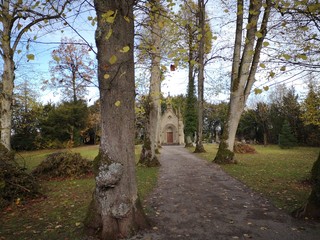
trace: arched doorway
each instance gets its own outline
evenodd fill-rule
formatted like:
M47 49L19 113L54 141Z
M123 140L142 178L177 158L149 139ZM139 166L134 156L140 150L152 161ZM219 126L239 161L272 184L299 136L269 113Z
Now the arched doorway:
M166 131L167 140L167 144L173 144L173 138L174 140L173 135L173 131L172 127L168 127Z

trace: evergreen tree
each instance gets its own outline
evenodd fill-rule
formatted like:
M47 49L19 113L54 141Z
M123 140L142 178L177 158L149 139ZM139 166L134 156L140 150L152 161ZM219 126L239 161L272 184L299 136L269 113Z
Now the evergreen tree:
M282 148L291 148L295 146L297 141L296 140L296 139L292 133L291 128L288 121L285 120L282 127L281 133L279 135L279 146Z
M197 129L197 111L196 109L197 99L195 95L195 91L194 78L193 76L189 78L188 89L186 103L184 113L184 128L186 147L188 147L193 143L189 140L194 141L193 136Z

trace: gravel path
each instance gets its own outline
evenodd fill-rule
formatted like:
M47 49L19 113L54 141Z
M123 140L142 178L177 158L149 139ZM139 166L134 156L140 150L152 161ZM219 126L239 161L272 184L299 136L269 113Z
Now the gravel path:
M146 210L153 226L151 230L140 233L131 239L158 240L190 239L201 240L244 239L292 240L296 239L307 240L320 240L320 223L308 223L294 219L285 213L277 209L259 194L252 191L244 185L221 170L219 166L200 159L195 154L189 153L183 146L164 146L161 151L159 179L157 187L150 195L145 203Z

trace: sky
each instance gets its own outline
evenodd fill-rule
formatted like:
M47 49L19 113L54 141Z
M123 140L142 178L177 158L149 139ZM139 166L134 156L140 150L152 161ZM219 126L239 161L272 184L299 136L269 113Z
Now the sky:
M65 37L79 39L79 33L90 45L95 46L94 38L95 28L88 19L89 16L94 16L94 9L77 15L76 19L71 17L66 20L77 30L77 34L72 28L64 27L60 30L49 33L42 31L38 33L36 41L32 43L29 51L35 55L35 60L27 62L26 56L18 60L17 81L30 81L40 96L41 101L46 102L51 101L55 102L59 100L59 94L47 89L41 89L43 81L50 79L49 66L49 62L51 59L51 53L54 49L58 48L61 38ZM205 92L205 99L211 102L216 102L228 100L228 87L230 79L228 76L231 70L230 61L214 61L206 67ZM231 20L229 24L225 20L233 16L231 12L224 12L222 8L218 9L211 0L207 7L208 15L211 19L211 25L215 36L217 36L217 40L213 41L214 47L218 48L219 44L224 44L232 41L234 34L232 28L234 24ZM181 94L186 94L187 90L187 70L179 68L175 71L169 72L162 84L162 91L165 96L173 96ZM290 85L294 85L303 89L306 83L297 81L301 76L292 77L288 75L277 81L286 83L290 88ZM277 87L276 82L266 78L262 73L256 77L260 80L254 86L261 88L265 86ZM91 87L89 90L88 102L91 103L98 99L99 95L97 87ZM25 44L29 36L32 40L34 32L26 34L21 45ZM230 55L230 49L225 53ZM92 52L92 57L94 60L95 56ZM263 98L261 95L257 98ZM220 16L226 16L223 18Z

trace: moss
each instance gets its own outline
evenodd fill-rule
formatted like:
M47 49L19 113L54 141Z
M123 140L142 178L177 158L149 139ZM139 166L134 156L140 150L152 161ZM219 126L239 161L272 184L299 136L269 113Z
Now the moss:
M152 157L151 144L150 138L146 137L144 143L144 144L142 147L140 158L138 164L143 166L150 167L155 167L160 166L160 163L157 157L156 156Z
M320 211L320 152L317 160L314 164L311 171L311 180L313 184L312 191L310 195L308 200L310 204L317 206L319 213Z
M101 234L102 226L102 219L100 214L97 209L96 202L94 198L94 196L90 203L87 211L86 216L84 220L84 231L88 236L95 237L93 236L97 237Z
M223 140L220 144L218 151L214 160L212 161L218 164L225 164L236 163L235 159L234 158L234 152L230 151L227 147L227 145Z
M101 155L100 150L98 154L94 159L93 162L93 171L96 176L98 173L101 159Z
M195 153L204 153L207 151L203 148L205 147L201 144L197 144L195 149L194 152Z

